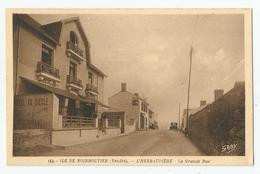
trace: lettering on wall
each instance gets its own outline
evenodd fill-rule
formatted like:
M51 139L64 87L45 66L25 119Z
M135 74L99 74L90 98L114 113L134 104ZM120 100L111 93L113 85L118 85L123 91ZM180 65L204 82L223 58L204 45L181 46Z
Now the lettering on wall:
M35 95L26 95L16 96L14 106L15 110L14 111L14 115L15 127L20 128L26 128L31 127L29 128L42 127L46 127L45 123L49 122L48 120L52 113L52 106L51 95L47 94L46 95L40 94L42 95L37 95L33 94Z

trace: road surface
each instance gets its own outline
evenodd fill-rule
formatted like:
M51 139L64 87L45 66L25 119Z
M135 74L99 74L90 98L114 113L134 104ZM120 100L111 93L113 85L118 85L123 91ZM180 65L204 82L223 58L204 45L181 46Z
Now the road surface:
M184 134L176 131L162 130L150 130L148 131L138 131L134 133L130 134L103 140L97 141L95 142L67 147L63 150L54 150L50 152L41 155L48 156L200 156L205 154L200 151Z

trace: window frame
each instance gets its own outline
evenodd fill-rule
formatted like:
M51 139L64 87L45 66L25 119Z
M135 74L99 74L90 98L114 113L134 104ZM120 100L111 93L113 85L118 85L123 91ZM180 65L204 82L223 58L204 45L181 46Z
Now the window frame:
M70 33L70 37L69 38L70 42L71 42L76 46L80 45L79 44L79 40L77 35L75 31L71 30ZM74 40L75 42L72 41ZM73 38L74 36L74 39Z
M77 76L77 64L71 61L70 60L69 67L69 76L72 77L76 78ZM73 71L73 76L71 73L71 68Z
M46 64L48 64L48 65L53 67L54 63L54 49L46 44L44 43L42 43L41 52L41 62L42 62ZM51 62L47 63L43 60L43 54L44 50L43 52L44 49L48 50L50 52L50 56L49 59L50 57L50 61Z

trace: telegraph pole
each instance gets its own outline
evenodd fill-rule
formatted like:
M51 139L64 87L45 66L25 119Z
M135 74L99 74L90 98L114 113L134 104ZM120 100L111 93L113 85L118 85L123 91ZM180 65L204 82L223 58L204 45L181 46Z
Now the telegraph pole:
M189 125L189 102L190 92L190 88L191 74L192 64L192 60L193 48L191 45L190 56L190 60L189 75L188 87L187 102L187 116L186 114L187 120L186 118L187 124L187 128L186 126L187 130L185 131L188 131Z
M180 102L179 105L179 131L181 129L180 120Z

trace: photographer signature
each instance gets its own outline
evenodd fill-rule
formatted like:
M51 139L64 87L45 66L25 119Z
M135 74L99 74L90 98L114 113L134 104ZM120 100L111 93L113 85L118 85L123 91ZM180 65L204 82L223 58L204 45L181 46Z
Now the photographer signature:
M235 150L237 146L237 144L225 144L227 145L223 145L221 151L222 152L230 153L231 152Z

